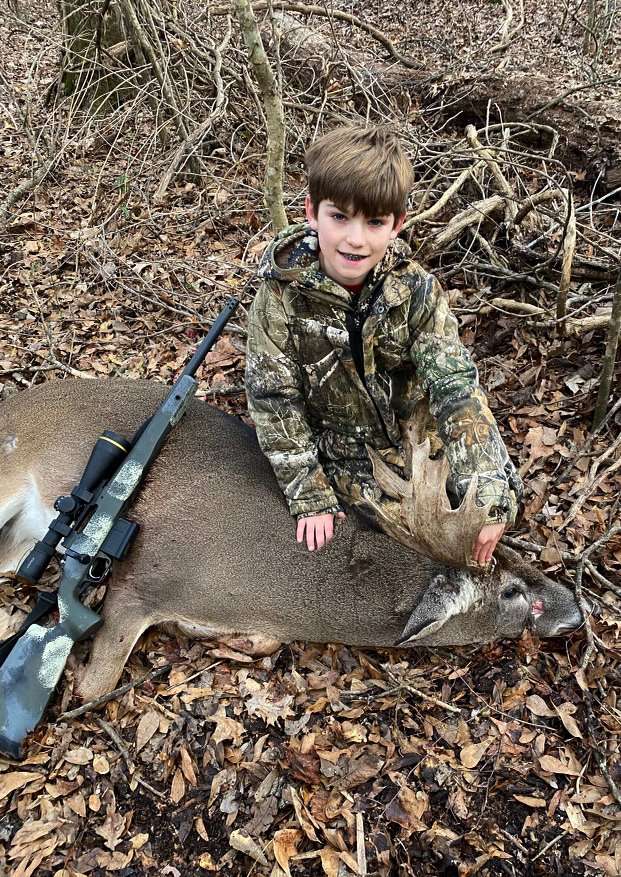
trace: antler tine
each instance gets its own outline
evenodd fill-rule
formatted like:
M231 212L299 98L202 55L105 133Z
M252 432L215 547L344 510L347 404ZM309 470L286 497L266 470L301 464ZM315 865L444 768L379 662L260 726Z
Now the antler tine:
M476 538L487 519L490 505L480 506L476 504L477 477L473 478L458 509L452 509L446 490L446 481L449 474L449 465L444 455L438 460L430 459L430 440L416 442L417 423L410 421L403 429L407 471L412 474L407 482L393 472L373 450L369 449L376 481L383 492L392 498L400 500L399 517L397 521L393 504L386 505L369 501L383 529L395 539L420 553L451 566L473 566L472 549Z

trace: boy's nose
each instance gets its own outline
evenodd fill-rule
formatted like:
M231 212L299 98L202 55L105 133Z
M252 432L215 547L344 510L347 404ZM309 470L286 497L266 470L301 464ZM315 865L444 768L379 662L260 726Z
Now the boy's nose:
M348 229L347 241L350 246L359 248L364 246L364 232L361 226L354 224Z

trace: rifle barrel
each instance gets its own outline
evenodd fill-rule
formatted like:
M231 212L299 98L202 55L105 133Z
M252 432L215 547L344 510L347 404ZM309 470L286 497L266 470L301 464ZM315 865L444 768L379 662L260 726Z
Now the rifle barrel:
M217 317L207 335L200 344L189 362L186 366L181 374L193 377L205 358L207 354L216 342L225 325L236 309L239 304L239 300L231 296L226 302L222 310Z

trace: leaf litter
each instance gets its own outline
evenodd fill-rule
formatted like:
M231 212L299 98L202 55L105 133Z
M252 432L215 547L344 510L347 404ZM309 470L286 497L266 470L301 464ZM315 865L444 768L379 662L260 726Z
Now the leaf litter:
M410 874L421 875L621 874L620 810L595 752L603 752L611 779L619 786L619 664L621 536L609 541L584 579L597 610L592 623L599 650L582 670L583 632L561 641L537 642L530 636L485 647L399 652L293 643L258 661L224 648L151 631L141 639L128 664L123 682L171 662L173 669L74 721L59 718L70 705L74 673L87 647L66 670L56 703L29 741L27 757L19 766L0 759L0 871L15 877L262 875L295 877ZM87 166L38 193L12 221L12 249L2 287L0 378L5 394L69 371L87 378L119 375L172 382L230 291L250 300L245 284L251 272L243 259L249 229L257 233L256 205L219 224L205 216L193 187L179 185L156 213L135 198L128 221L111 225L108 235L81 222L91 182ZM571 581L572 562L619 517L620 471L604 459L621 425L619 412L596 438L589 438L589 416L601 358L602 334L594 331L562 343L513 314L475 315L478 291L461 285L452 292L465 343L476 351L481 377L511 453L526 480L525 513L517 534L532 547L548 573ZM243 417L244 312L207 357L198 395ZM7 636L17 627L33 593L1 582L0 632ZM603 466L604 475L569 520L569 511ZM248 250L256 262L267 241L259 240Z

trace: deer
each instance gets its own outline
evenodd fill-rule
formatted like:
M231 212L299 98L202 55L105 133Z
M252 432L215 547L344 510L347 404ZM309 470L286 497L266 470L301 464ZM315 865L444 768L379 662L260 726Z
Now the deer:
M498 546L499 562L493 570L477 571L468 566L471 548L489 510L476 504L474 483L458 509L452 509L445 490L447 462L430 458L428 442L419 441L412 423L404 426L408 478L401 478L374 454L374 476L389 500L372 508L375 523L352 508L338 524L334 541L315 553L295 541L294 526L286 527L289 514L269 464L260 449L253 429L237 418L196 399L164 445L130 513L141 529L129 555L111 571L102 612L105 622L97 632L77 691L85 701L113 690L140 635L153 625L174 625L185 635L209 638L255 655L267 654L290 641L335 642L364 648L431 647L487 643L502 638L517 638L528 627L541 637L557 637L577 628L584 619L570 589L546 576L512 550ZM156 381L67 379L50 381L19 392L0 403L0 574L9 575L43 534L55 514L53 504L78 481L97 436L108 427L129 437L160 403L167 389Z

